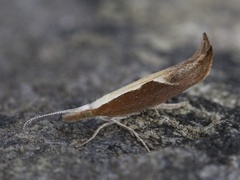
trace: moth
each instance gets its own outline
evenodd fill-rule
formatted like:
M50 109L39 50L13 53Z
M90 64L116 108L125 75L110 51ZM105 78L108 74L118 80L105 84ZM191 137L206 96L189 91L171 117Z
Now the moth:
M184 103L172 104L165 104L164 102L180 93L201 81L207 77L211 69L213 58L213 48L209 41L207 34L203 33L200 46L190 58L176 65L155 73L149 75L108 94L107 94L93 102L77 108L64 110L38 116L34 117L26 122L23 127L25 131L27 124L37 119L58 114L63 114L63 121L68 122L76 122L85 119L93 118L97 117L108 122L102 124L88 140L80 145L79 147L91 141L98 133L103 128L112 124L116 124L132 132L148 151L150 151L146 144L134 130L121 123L120 120L134 114L137 114L146 109L156 109L163 108L172 109L182 107Z

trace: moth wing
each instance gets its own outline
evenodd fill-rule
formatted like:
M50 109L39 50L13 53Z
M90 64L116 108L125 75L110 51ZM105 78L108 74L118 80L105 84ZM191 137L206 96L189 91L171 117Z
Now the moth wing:
M168 71L168 67L167 69L151 74L146 77L143 78L133 82L117 90L105 95L99 99L92 103L92 107L96 108L124 94L131 91L141 88L142 86L143 85L151 81L155 81L161 83L172 85L176 85L175 84L167 82L164 78L164 74L167 74L164 72Z

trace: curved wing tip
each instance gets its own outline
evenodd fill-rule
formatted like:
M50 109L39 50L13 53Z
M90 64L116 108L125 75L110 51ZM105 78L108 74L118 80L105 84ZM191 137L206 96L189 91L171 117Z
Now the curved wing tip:
M207 32L203 32L202 37L203 35L203 39L204 39L208 38L207 34L205 33Z
M202 35L202 43L201 41L202 47L201 45L202 49L201 51L202 55L204 53L208 53L206 52L212 51L212 45L211 45L208 37L205 31Z
M208 36L207 35L205 31L202 35L202 38L203 42L208 42L206 43L210 44Z

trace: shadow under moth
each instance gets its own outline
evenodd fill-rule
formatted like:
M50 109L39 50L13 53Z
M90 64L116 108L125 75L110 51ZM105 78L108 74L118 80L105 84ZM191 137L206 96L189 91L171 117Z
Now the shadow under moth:
M141 111L149 109L175 109L184 106L184 103L166 104L163 102L177 95L206 78L208 75L211 69L213 58L213 49L205 32L203 34L200 46L194 54L188 59L178 64L158 72L149 75L108 94L107 94L93 102L77 108L64 110L50 113L34 117L25 122L23 129L25 132L27 124L28 124L37 119L59 114L63 114L63 121L73 123L84 119L88 119L96 117L108 122L101 125L88 140L77 146L79 147L83 146L96 137L99 131L105 127L114 124L116 124L126 129L135 135L138 140L143 144L147 151L150 151L146 144L134 130L120 122L120 120L130 116L141 113Z

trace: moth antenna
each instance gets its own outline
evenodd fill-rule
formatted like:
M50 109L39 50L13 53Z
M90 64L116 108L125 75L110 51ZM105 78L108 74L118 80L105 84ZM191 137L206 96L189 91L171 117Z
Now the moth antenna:
M28 124L29 124L38 119L40 119L44 117L47 117L56 115L63 114L71 112L75 112L81 110L80 108L75 108L73 109L68 109L54 112L41 115L36 116L26 121L23 126L23 131L25 131Z

